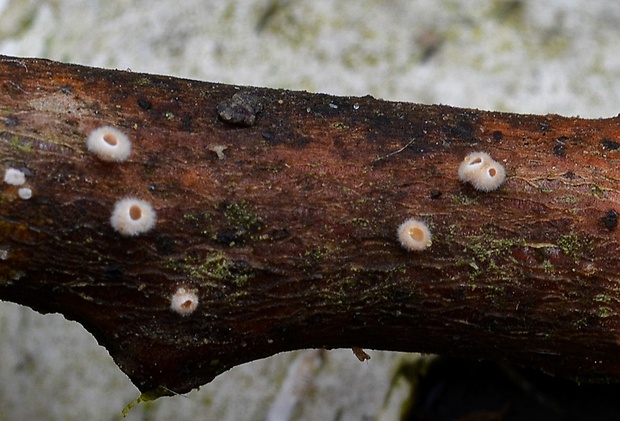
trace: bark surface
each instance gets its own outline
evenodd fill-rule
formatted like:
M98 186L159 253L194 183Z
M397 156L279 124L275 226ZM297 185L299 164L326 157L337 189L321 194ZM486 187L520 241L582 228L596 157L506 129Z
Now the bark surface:
M0 299L27 305L40 312L59 312L87 328L141 390L151 396L190 391L238 364L294 349L348 347L438 353L507 360L585 381L620 381L620 289L618 232L620 131L619 118L592 120L556 116L521 115L309 93L234 86L62 64L43 60L0 57L0 169L19 168L26 176L25 186L2 185L0 192ZM507 179L500 189L485 194L458 180L457 169L464 156L473 151L486 151L506 167ZM109 223L115 202L129 195L151 202L157 214L156 227L141 236L121 236ZM85 149L88 132L107 124L123 131L132 139L132 154L122 163L103 162ZM406 251L395 236L398 226L410 216L426 220L434 237L430 248L419 252ZM170 310L171 297L178 288L197 291L198 309L185 317ZM32 189L31 199L20 199L19 186Z

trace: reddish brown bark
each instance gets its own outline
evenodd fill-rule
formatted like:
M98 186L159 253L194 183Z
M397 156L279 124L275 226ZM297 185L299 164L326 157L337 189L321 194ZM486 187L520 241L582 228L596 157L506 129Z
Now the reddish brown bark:
M30 200L18 199L15 186L3 185L0 197L0 297L44 312L58 312L85 325L143 392L186 392L238 364L293 349L316 347L347 347L440 353L506 359L560 375L591 381L620 380L620 285L617 224L620 133L619 118L595 120L549 116L521 115L386 101L224 85L61 64L45 60L0 58L0 168L22 168L34 195ZM505 165L508 177L501 189L483 194L457 180L457 167L467 152L483 150ZM159 217L154 230L138 237L122 237L108 223L115 202L129 195L151 201ZM86 150L85 137L101 124L119 127L133 139L133 153L125 163L103 163ZM434 237L431 248L421 252L404 251L395 236L398 225L412 215L428 222ZM179 286L197 290L200 302L195 312L185 318L170 310L170 297ZM217 146L226 147L220 160Z

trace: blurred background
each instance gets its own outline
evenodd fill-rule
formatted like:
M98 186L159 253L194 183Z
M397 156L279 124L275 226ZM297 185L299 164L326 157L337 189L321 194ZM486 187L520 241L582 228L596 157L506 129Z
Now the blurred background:
M526 113L553 113L595 118L618 115L620 107L620 3L601 0L495 1L463 0L363 0L347 1L325 0L185 0L176 4L163 0L0 0L0 54L43 58L100 67L161 74L217 82L299 90L351 96L370 95L388 100L428 103ZM308 350L284 354L236 368L195 392L137 406L129 413L128 420L264 420L397 420L410 415L421 388L418 378L433 363L430 357L367 350L373 358L361 364L349 350ZM91 336L81 326L58 315L41 315L11 303L0 302L0 420L118 420L123 407L138 396L138 391ZM500 417L511 411L500 404L493 414Z

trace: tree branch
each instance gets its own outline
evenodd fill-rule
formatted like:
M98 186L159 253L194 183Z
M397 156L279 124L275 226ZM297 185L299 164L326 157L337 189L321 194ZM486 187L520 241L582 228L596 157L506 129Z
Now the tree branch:
M56 63L44 60L0 57L0 154L3 172L11 167L25 174L25 185L2 184L0 212L0 299L18 302L41 312L59 312L85 326L140 389L152 395L187 392L236 365L292 349L347 347L426 352L504 359L584 381L617 381L620 377L620 290L617 219L620 119L591 120L501 113L279 90L240 87ZM457 170L465 155L475 151L486 151L506 168L507 179L498 190L484 193L458 181ZM149 202L157 216L153 229L132 236L114 229L110 220L116 201L131 196ZM130 136L132 151L125 162L105 162L87 149L86 138L93 129L110 125ZM410 216L426 221L433 236L432 245L423 251L404 250L395 234L400 224ZM172 296L178 291L191 294L171 305ZM20 188L30 189L33 197L26 199Z

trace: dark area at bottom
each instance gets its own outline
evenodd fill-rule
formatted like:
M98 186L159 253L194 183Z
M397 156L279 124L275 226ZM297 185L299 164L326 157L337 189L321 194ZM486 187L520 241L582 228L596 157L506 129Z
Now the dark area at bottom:
M461 421L566 420L620 420L620 384L603 385L577 384L569 380L554 378L533 370L524 369L501 363L483 362L444 357L440 357L430 363L425 375L420 379L416 389L416 398L414 404L409 410L404 419L410 421L432 421L455 420Z

